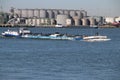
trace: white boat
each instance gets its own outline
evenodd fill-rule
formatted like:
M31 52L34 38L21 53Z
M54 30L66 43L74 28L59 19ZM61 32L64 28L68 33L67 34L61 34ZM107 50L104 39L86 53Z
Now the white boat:
M55 25L55 27L63 27L63 25L62 24L59 24Z
M103 36L97 35L95 36L85 36L83 37L83 41L92 42L98 42L103 41L107 41L112 40L106 37L108 36Z
M26 28L20 28L19 31L20 36L22 33L22 35L25 34L30 34L32 32Z
M8 29L8 30L3 32L2 35L2 36L9 37L18 37L19 36L19 32L17 31L13 31Z
M26 34L32 33L30 31L30 30L22 28L20 28L19 31L15 31L11 30L8 29L8 30L1 33L2 36L9 37L21 37L21 35Z
M99 28L98 25L90 25L91 28Z

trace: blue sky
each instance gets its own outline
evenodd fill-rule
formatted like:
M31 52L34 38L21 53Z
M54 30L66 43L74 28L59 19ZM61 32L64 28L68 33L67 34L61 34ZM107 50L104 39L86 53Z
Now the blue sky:
M88 13L88 15L95 16L99 15L104 16L120 16L120 11L119 6L120 0L0 0L0 5L2 5L4 11L7 11L11 8L9 7L22 8L42 8L49 9L47 8L56 9L83 9L87 11Z

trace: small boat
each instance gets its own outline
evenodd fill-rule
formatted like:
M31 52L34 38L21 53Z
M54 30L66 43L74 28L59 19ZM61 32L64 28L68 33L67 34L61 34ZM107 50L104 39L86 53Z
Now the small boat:
M95 36L85 36L83 37L83 41L92 42L98 42L103 41L107 41L112 40L106 37L108 36L103 36L97 35Z
M19 32L17 31L13 31L8 29L8 30L3 32L2 35L2 36L9 37L18 37L19 36Z
M20 28L19 30L19 34L28 34L32 32L26 28Z
M63 25L62 24L58 24L54 26L56 27L60 28L58 27L63 27Z
M11 30L7 29L9 30L2 32L4 33L1 33L2 36L7 37L21 37L21 35L31 33L30 30L22 28L20 28L19 31L15 31Z
M96 29L100 27L97 25L90 25L91 28L96 28Z

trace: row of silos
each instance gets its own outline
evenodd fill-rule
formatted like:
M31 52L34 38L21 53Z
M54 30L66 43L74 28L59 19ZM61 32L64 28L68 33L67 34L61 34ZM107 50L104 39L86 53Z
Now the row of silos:
M72 16L70 17L77 16L81 18L86 17L87 16L87 12L83 10L69 10L55 9L16 9L14 10L16 14L18 14L19 17L27 17L25 18L31 17L44 18L56 18L57 15L61 14L65 15L63 14L67 15Z
M29 25L33 25L37 26L42 25L49 25L62 24L64 26L72 26L70 25L81 26L79 25L85 26L96 25L96 19L92 18L85 18L81 19L78 17L74 17L73 19L71 18L67 15L57 15L57 19L55 20L56 19L42 18L32 18L26 19L26 24Z
M75 16L72 18L71 18L67 15L57 15L57 20L56 18L57 24L61 24L65 26L68 25L73 25L77 26L81 25L85 26L92 25L96 25L96 19L92 18L84 18L82 19L77 16Z
M92 18L83 18L82 20L81 18L82 25L84 26L88 26L91 25L89 26L96 25L97 24L96 19Z
M98 20L97 22L96 18L91 17L93 18L86 18L80 19L80 18L76 16L72 18L71 18L67 15L57 15L57 19L42 18L34 18L36 17L32 18L27 18L26 21L26 25L32 25L32 24L37 26L44 25L52 25L61 24L65 26L81 26L79 25L86 26L91 26L98 25Z

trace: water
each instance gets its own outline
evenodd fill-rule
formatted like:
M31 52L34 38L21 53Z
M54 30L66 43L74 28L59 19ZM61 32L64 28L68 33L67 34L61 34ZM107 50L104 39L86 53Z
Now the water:
M76 34L93 34L94 32L98 32L102 35L107 35L110 39L111 37L111 41L103 42L89 42L77 41L57 40L48 40L30 39L26 39L6 38L0 38L0 80L120 80L120 33L120 29L119 28L109 29L111 28L103 29L86 29L76 28L78 29L72 28L68 29L64 28L29 28L34 32L53 33L57 31L61 33ZM2 32L8 29L9 28L0 28L0 32ZM15 29L17 28L12 28Z

